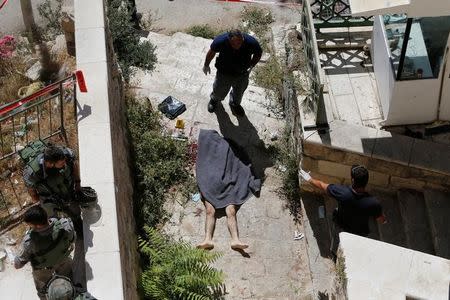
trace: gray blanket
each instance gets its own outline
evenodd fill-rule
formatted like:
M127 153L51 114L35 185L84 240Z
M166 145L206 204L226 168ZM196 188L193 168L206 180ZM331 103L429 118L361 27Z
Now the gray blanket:
M229 142L222 137L214 130L202 130L199 133L196 173L197 181L199 189L204 198L216 208L223 208L231 204L240 205L246 201L251 196L251 192L256 193L260 191L261 183L261 179L255 179L252 174L250 164L246 164L241 160L236 148L232 147Z

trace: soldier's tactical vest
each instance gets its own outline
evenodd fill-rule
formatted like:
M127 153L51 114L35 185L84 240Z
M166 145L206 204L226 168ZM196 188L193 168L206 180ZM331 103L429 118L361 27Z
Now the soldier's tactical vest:
M63 200L69 201L73 196L73 180L72 176L73 170L73 161L67 157L66 164L65 168L61 169L59 174L48 174L46 178L44 178L44 173L43 166L40 162L43 156L44 155L38 155L35 159L28 164L28 165L33 171L41 179L36 185L36 189L39 196L47 197L53 195L57 196Z
M56 220L53 224L53 229L52 234L46 235L42 235L30 229L29 235L36 249L36 251L31 258L30 261L33 268L40 269L54 266L63 261L67 257L69 256L72 249L71 245L72 241L68 232L64 229L63 222L68 222L65 220Z

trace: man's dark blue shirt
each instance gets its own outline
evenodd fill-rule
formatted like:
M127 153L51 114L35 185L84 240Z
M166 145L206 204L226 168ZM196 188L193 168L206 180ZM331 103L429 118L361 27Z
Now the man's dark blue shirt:
M329 184L327 190L328 194L337 200L338 206L337 222L345 231L362 236L366 236L370 233L369 226L369 221L370 217L377 218L382 216L382 207L375 197L372 196L367 193L356 193L350 186Z
M218 71L225 74L234 75L244 74L250 66L252 55L262 55L262 49L258 41L253 37L247 34L243 33L244 41L241 47L237 50L233 49L230 44L228 36L228 33L224 33L215 38L210 47L212 51L220 53L216 60L215 65Z

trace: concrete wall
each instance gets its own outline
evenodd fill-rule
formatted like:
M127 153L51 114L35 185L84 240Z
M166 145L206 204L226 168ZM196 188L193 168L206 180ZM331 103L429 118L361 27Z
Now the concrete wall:
M77 0L75 3L77 68L83 71L89 93L79 93L77 98L82 108L79 119L78 128L81 179L83 185L89 185L97 190L102 216L98 219L84 218L85 228L86 272L88 290L99 299L138 299L137 292L136 273L138 269L136 241L133 215L132 182L130 173L127 135L125 124L126 113L121 80L114 57L105 18L103 1Z
M408 296L414 299L441 300L448 299L450 292L450 261L445 259L378 241L346 233L340 233L340 247L345 267L344 272L338 273L342 276L345 272L347 300L374 299L404 300Z
M382 16L375 16L374 20L372 42L372 61L379 94L379 96L384 116L386 116L389 111L391 97L395 79L395 75L390 60L391 55L386 43L386 33L384 29L384 25L382 20Z
M437 120L440 92L440 79L424 79L420 80L400 81L395 82L391 97L389 110L387 115L385 115L386 121L385 125L410 124L428 123Z

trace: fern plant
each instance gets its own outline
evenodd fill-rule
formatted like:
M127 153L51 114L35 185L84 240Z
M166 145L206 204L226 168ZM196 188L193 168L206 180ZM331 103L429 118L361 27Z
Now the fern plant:
M211 264L219 258L222 254L215 252L209 252L195 248L184 242L174 242L164 236L156 230L150 227L144 226L145 237L139 239L139 248L144 260L144 266L140 284L144 295L144 299L173 300L197 300L220 299L224 293L223 276L223 272L211 267Z

